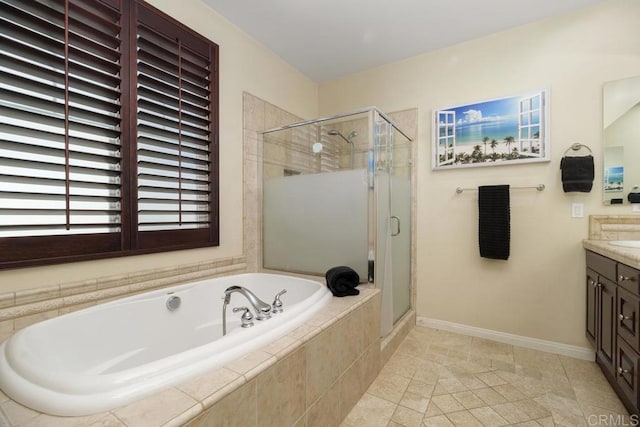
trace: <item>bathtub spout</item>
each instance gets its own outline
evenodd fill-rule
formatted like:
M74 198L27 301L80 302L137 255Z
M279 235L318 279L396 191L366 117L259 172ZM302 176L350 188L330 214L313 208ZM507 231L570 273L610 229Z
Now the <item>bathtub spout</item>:
M271 305L268 304L259 299L257 296L248 289L240 286L229 286L225 291L225 303L229 302L231 294L235 292L238 292L245 296L250 303L256 311L256 317L258 320L262 320L270 318L271 309Z
M271 317L271 305L264 302L248 289L240 286L229 286L224 293L225 294L223 308L223 336L226 335L226 308L230 301L231 294L237 292L245 296L256 311L256 320L264 320Z

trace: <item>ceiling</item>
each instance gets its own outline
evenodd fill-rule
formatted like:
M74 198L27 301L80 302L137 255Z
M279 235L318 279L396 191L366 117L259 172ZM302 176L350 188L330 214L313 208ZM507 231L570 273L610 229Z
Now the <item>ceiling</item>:
M529 23L598 3L602 0L424 0L203 0L223 16L313 80L322 83L353 73Z

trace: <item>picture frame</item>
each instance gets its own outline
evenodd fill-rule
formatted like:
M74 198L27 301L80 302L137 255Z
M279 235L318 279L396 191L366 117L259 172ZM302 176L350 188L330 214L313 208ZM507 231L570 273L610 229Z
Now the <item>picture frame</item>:
M433 169L437 170L468 167L497 166L536 162L550 162L549 115L549 90L544 89L516 95L437 109L432 112L432 149Z
M612 166L605 168L604 185L604 192L622 192L624 189L624 166Z

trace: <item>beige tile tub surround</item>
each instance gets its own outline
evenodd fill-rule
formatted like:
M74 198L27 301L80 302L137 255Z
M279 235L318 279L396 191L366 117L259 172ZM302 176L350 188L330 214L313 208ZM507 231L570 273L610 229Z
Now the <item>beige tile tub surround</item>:
M111 411L85 417L54 417L34 411L15 402L0 392L0 421L4 415L10 426L139 426L143 427L188 425L193 426L287 426L292 425L323 426L338 425L378 375L380 368L380 343L379 334L380 292L369 286L361 286L359 296L332 299L328 306L307 322L283 338L220 368L144 399Z
M504 426L509 425L550 426L631 425L629 415L595 363L424 327L415 326L344 421L341 427L408 426ZM612 416L602 423L600 416Z

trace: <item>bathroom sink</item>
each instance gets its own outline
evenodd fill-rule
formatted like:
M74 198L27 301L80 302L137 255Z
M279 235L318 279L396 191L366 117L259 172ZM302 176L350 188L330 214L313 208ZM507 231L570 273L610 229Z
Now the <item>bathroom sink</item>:
M611 245L625 247L640 248L640 240L618 240L616 241L610 241L609 244Z

